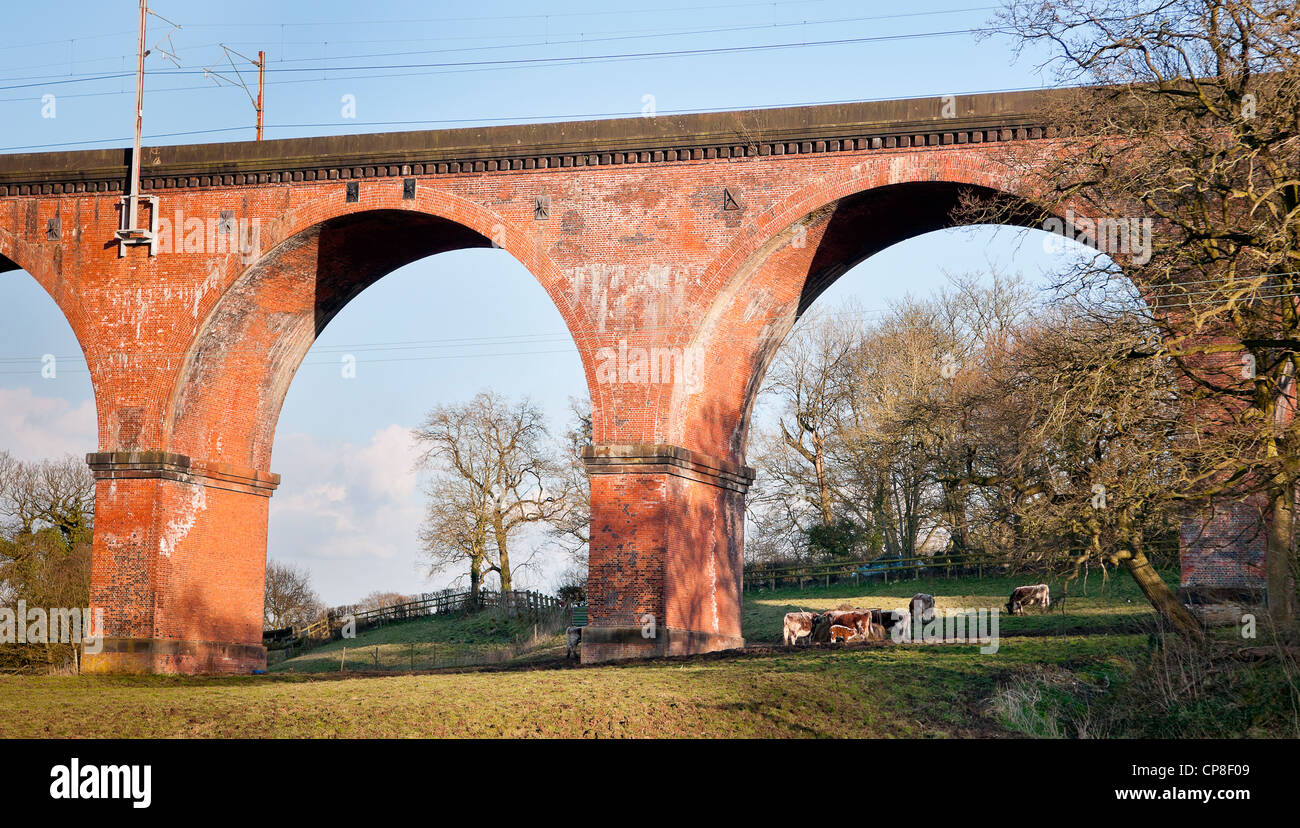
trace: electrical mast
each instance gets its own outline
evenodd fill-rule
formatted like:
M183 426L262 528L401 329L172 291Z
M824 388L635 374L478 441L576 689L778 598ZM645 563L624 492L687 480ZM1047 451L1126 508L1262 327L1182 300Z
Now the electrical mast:
M181 27L147 9L147 0L139 0L138 47L134 134L127 195L121 199L121 215L120 226L115 235L118 240L119 257L125 256L125 245L149 245L150 256L156 252L157 244L158 214L157 196L140 196L140 163L142 130L145 58L153 51L146 48L147 16L153 14L171 25L173 30ZM147 229L140 226L138 206L142 199L150 204L150 223ZM179 62L171 51L159 48L162 54L178 66ZM171 47L170 30L165 38Z

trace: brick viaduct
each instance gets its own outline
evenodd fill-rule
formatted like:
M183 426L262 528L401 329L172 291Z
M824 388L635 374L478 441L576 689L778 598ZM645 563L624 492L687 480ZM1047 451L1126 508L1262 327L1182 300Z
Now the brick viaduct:
M530 269L562 314L580 352L593 404L595 445L586 458L591 477L590 620L583 660L715 650L742 644L740 601L744 495L754 473L743 464L749 413L770 357L801 311L843 271L890 244L949 225L952 208L964 189L1023 197L1004 153L1053 153L1054 134L1034 119L1037 92L959 97L954 118L937 98L680 116L154 148L142 151L142 193L156 198L160 245L119 247L115 240L130 151L112 150L0 156L0 271L24 268L47 290L69 320L89 364L97 407L99 451L87 457L97 479L91 602L107 617L105 647L85 668L106 671L247 671L266 662L260 643L269 498L280 480L269 468L278 413L294 373L321 329L359 291L401 265L442 251L497 244ZM1255 586L1261 573L1259 544L1203 555L1186 543L1184 585ZM607 370L624 347L678 356L674 377ZM640 618L649 612L658 620L657 637L642 638Z

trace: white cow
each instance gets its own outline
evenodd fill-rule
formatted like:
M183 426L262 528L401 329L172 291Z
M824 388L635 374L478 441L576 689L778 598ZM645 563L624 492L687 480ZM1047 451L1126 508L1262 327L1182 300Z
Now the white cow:
M935 606L935 600L932 595L924 593L917 593L911 600L909 604L909 612L912 617L924 621L933 618Z
M1049 607L1051 602L1048 584L1039 584L1030 586L1021 586L1014 589L1009 599L1007 607L1009 613L1015 615L1023 614L1023 607L1036 604L1045 609Z
M805 639L805 643L809 643L818 619L818 615L810 612L791 612L786 614L784 620L783 641L786 646L793 646L801 639Z

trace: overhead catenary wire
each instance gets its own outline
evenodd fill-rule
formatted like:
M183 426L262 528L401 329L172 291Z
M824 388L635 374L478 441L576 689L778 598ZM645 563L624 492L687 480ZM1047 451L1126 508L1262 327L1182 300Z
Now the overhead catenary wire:
M687 37L704 34L712 35L735 32L837 25L993 10L996 6L978 6L958 9L766 23L737 26L717 26L688 28L640 30L620 30L588 33L576 32L557 33L556 37L574 37L570 40L549 39L527 43L500 43L444 49L336 55L325 57L282 58L273 63L313 62L387 56L529 48L537 46L581 45L622 40ZM495 33L485 34L399 39L391 38L380 40L332 39L328 41L291 41L286 45L336 45L358 43L393 43L444 42L450 40L480 40L536 37L535 33L512 35ZM22 68L27 69L115 61L132 55L109 55L101 57L36 64L24 63ZM260 45L262 41L227 41L187 47L199 49L238 43ZM0 77L0 83L13 80L30 80L44 77L59 78L61 75ZM80 38L72 38L61 42L72 42ZM226 24L214 24L225 28Z
M804 41L768 44L617 53L470 61L446 61L422 63L305 67L268 66L267 73L323 73L338 72L445 69L469 67L494 67L505 68L652 59L746 53L760 51L809 48L973 34L983 30L973 29L952 30L843 38L818 41ZM110 73L81 78L63 78L48 81L47 85L62 85L128 77L132 73ZM151 72L154 77L201 75L203 70L175 69ZM0 86L0 91L41 86L41 81Z

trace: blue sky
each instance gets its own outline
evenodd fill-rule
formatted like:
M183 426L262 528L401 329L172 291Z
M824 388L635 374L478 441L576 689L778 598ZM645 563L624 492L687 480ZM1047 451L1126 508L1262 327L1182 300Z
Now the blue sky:
M155 0L151 8L181 28L151 17L144 127L147 145L252 139L253 107L242 88L216 85L201 75L206 66L232 76L221 43L246 55L268 52L266 136L275 138L639 114L649 94L659 113L967 93L1043 86L1032 55L1014 62L1007 41L972 36L993 14L993 4L950 0L905 4L831 0L755 3L726 0L689 5L597 2L460 4L420 2L190 2ZM269 555L307 566L327 603L349 602L372 590L422 591L443 585L448 577L424 578L416 541L422 497L407 432L435 404L465 400L484 388L531 397L549 412L556 431L563 430L569 397L586 396L580 363L558 314L530 274L502 250L456 251L421 260L384 278L346 307L316 343L291 387L280 419L272 467L284 480L271 505ZM130 145L134 84L134 65L136 4L130 0L76 3L54 0L9 15L0 38L0 152ZM96 443L90 382L70 329L49 297L23 272L0 273L0 447L27 458L93 451ZM889 248L843 276L817 303L830 308L851 297L864 309L878 309L907 293L926 295L944 283L943 273L985 270L990 262L1032 278L1054 261L1031 235L974 229L932 234ZM548 587L560 563L542 554L523 585ZM343 381L338 367L344 352L357 357L357 378ZM834 40L853 43L756 50L749 47ZM60 358L54 380L39 374L44 353ZM345 95L355 99L355 118L343 118ZM610 58L648 52L695 52L668 56ZM177 55L179 68L163 60L163 50ZM255 73L242 73L255 91Z

